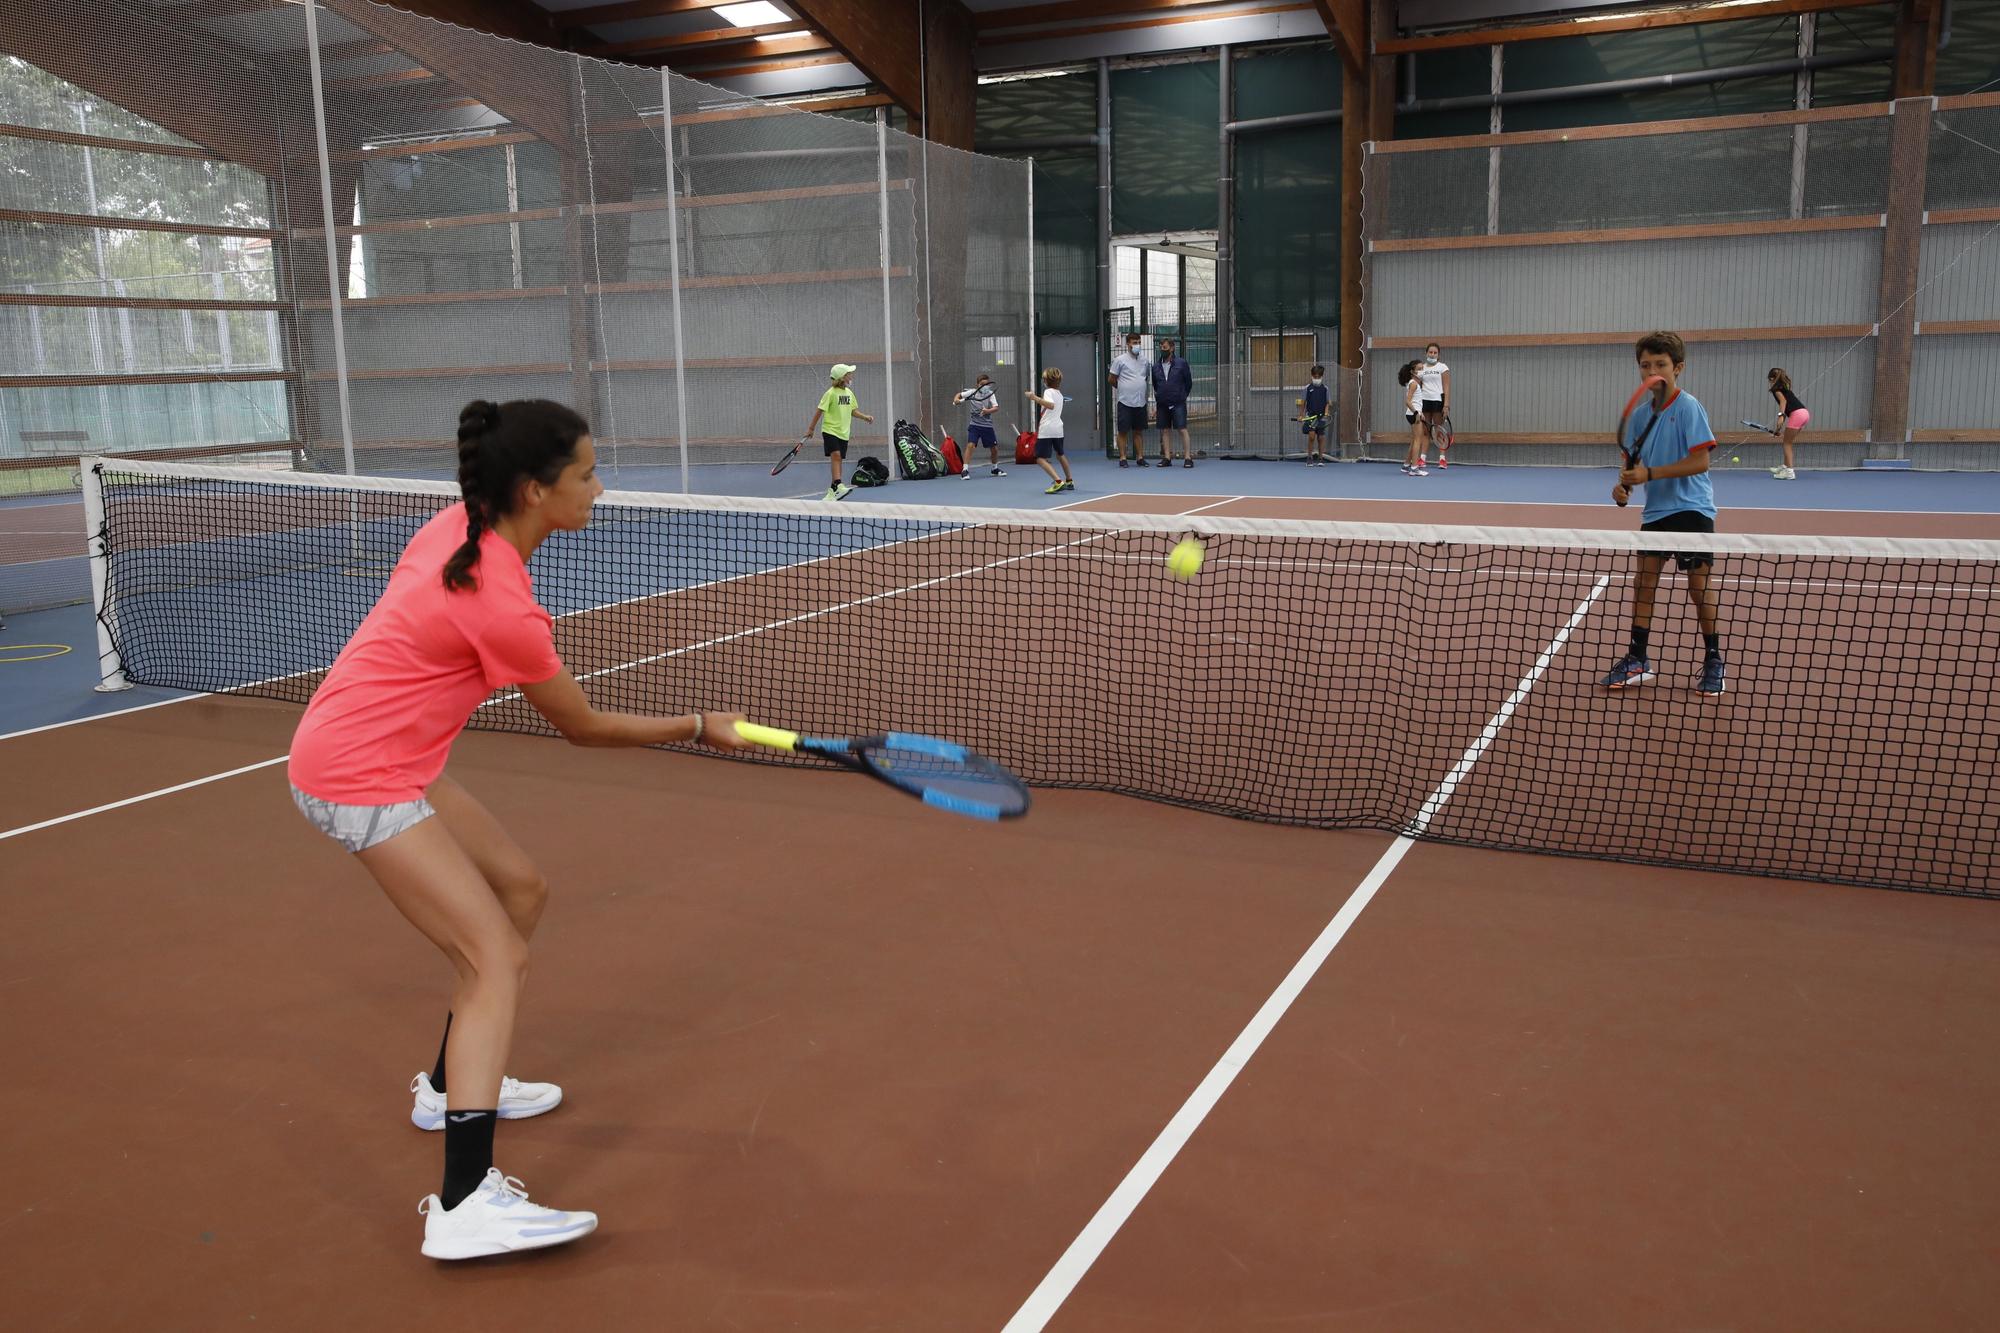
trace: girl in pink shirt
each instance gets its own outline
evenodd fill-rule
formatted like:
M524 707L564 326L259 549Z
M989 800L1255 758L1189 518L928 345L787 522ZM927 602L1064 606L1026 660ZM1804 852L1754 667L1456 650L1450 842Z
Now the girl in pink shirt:
M547 881L494 816L443 772L452 742L491 691L514 686L573 745L630 746L696 741L722 749L740 748L731 713L658 718L594 709L554 650L552 617L536 602L526 562L550 532L582 530L600 493L588 423L571 409L543 399L496 404L476 400L461 412L458 435L460 502L438 513L408 543L381 598L338 657L301 719L288 762L295 801L310 822L355 855L397 907L449 960L457 973L437 1068L413 1080L415 1124L446 1134L443 1188L419 1203L426 1220L423 1254L456 1260L565 1243L594 1230L596 1215L533 1206L521 1185L492 1167L494 1122L543 1114L561 1102L561 1088L502 1077L533 932L546 902Z

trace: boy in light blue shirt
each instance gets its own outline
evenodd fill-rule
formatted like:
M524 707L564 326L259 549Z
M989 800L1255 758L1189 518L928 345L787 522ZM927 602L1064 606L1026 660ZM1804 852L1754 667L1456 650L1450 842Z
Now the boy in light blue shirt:
M1625 505L1635 487L1645 487L1642 532L1712 533L1716 530L1716 511L1709 467L1715 440L1704 406L1677 385L1686 363L1685 345L1677 334L1660 331L1640 337L1634 349L1641 378L1657 377L1661 382L1631 413L1621 447L1629 451L1639 441L1639 457L1623 469L1611 493L1616 504ZM1600 682L1608 689L1630 688L1654 679L1649 640L1656 588L1665 561L1672 558L1684 575L1704 640L1705 654L1696 689L1715 696L1724 693L1726 671L1721 649L1716 601L1711 579L1713 552L1682 550L1639 552L1635 561L1631 638L1627 653Z

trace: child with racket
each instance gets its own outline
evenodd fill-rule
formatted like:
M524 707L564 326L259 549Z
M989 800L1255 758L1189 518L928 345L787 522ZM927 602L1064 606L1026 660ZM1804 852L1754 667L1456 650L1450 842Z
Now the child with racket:
M973 388L959 391L953 398L954 404L963 403L967 407L968 417L965 465L960 474L961 478L971 477L971 449L982 443L988 447L991 475L997 477L1005 475L998 463L998 440L994 417L999 409L991 375L983 371L977 375Z
M1774 367L1767 374L1767 388L1779 406L1779 422L1772 432L1780 437L1783 453L1782 465L1771 470L1774 478L1787 481L1796 479L1794 464L1794 443L1810 421L1810 413L1794 389L1786 370Z
M1324 366L1317 364L1311 367L1309 384L1305 387L1301 423L1302 433L1306 436L1308 449L1307 461L1309 466L1323 466L1325 462L1324 451L1325 426L1330 394L1324 380Z
M818 428L822 431L823 448L831 467L831 484L823 499L838 500L851 493L853 487L843 483L843 459L851 438L851 421L856 417L872 425L875 418L858 410L851 386L856 367L845 362L831 366L829 387L822 396L804 432L806 439Z
M1038 395L1031 389L1025 395L1043 411L1037 425L1037 464L1050 476L1051 484L1044 490L1047 495L1075 489L1064 449L1064 427L1062 415L1065 398L1059 387L1064 377L1059 369L1051 367L1043 371L1044 394ZM1061 473L1050 463L1051 457L1061 462Z
M1449 415L1451 394L1449 367L1441 359L1441 347L1437 342L1426 344L1425 357L1415 365L1415 374L1421 385L1422 415L1426 424L1427 443L1438 439L1438 427ZM1426 475L1424 454L1420 452L1416 460L1418 475ZM1448 465L1440 448L1439 463L1441 469Z
M467 404L457 427L461 501L446 507L412 536L377 603L338 656L299 722L288 760L294 801L307 821L360 861L400 913L440 951L455 973L437 1068L414 1078L412 1119L421 1129L443 1129L444 1176L439 1191L421 1201L424 1255L449 1261L568 1243L595 1229L596 1216L532 1205L520 1183L492 1166L496 1121L544 1115L562 1100L562 1088L504 1077L533 932L547 903L547 881L504 823L444 772L450 747L477 707L496 689L515 687L572 744L614 747L700 742L720 750L743 747L731 712L662 717L600 711L591 704L556 652L551 615L536 600L527 561L552 532L582 530L601 491L588 424L568 407L544 400Z
M1685 343L1677 334L1657 330L1638 339L1635 353L1641 378L1652 382L1652 391L1633 404L1622 426L1619 444L1627 460L1611 493L1615 504L1625 505L1636 487L1646 489L1641 531L1708 534L1716 531L1716 512L1709 466L1715 439L1703 405L1677 385L1686 363ZM1696 688L1707 695L1724 693L1726 669L1721 651L1716 600L1711 578L1713 553L1682 550L1638 552L1635 563L1631 635L1628 650L1599 683L1610 690L1637 686L1654 679L1649 640L1657 583L1666 561L1671 558L1685 575L1706 651Z
M1412 361L1405 364L1398 372L1398 382L1403 388L1406 420L1411 426L1411 439L1402 469L1406 475L1427 476L1427 471L1423 464L1427 435L1427 424L1423 414L1423 386L1418 374L1420 362Z

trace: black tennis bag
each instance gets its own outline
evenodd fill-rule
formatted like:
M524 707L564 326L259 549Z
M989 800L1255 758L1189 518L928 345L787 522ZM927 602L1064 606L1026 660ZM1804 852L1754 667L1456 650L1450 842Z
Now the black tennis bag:
M857 488L872 488L886 485L890 479L887 467L880 459L872 457L863 457L855 462L851 483Z
M942 453L914 424L899 419L894 425L893 442L899 476L905 480L919 480L934 479L945 474L947 469Z

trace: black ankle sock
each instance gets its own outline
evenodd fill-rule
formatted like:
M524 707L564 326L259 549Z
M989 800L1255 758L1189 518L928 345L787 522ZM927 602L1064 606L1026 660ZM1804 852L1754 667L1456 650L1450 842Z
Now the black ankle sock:
M435 1066L431 1076L431 1085L435 1091L443 1094L446 1090L446 1054L452 1017L449 1011Z
M469 1111L452 1110L445 1118L445 1165L443 1183L439 1193L440 1201L447 1210L454 1208L478 1187L492 1165L494 1132L497 1121L496 1111L490 1109Z
M1632 655L1643 658L1648 654L1649 628L1634 626L1631 631L1630 651Z
M1707 653L1712 656L1720 656L1719 634L1704 634L1704 642Z

